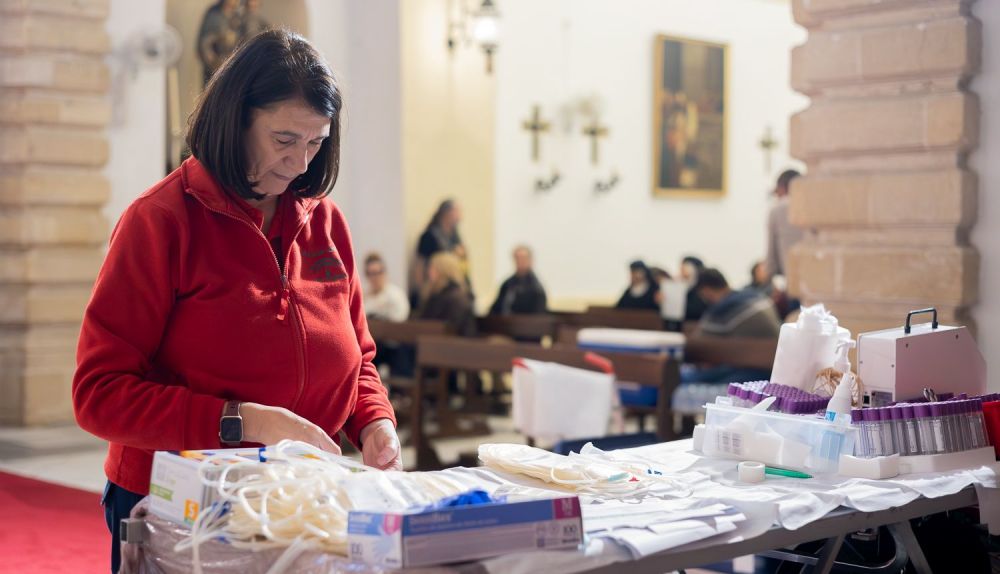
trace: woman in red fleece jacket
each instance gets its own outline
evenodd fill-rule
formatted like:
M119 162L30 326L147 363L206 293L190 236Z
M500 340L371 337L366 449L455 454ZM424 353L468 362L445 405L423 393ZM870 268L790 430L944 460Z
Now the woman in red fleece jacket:
M148 490L154 450L209 449L248 443L273 444L283 439L301 440L339 454L334 438L341 429L361 450L366 464L385 469L402 467L393 411L372 361L376 349L367 327L349 231L341 211L325 196L335 182L339 166L341 93L327 64L306 40L288 31L268 31L246 42L214 75L192 115L187 138L193 157L141 196L126 210L116 227L83 322L72 394L79 426L111 442L104 469L109 480L104 503L115 546L119 521ZM113 569L117 568L117 548L113 549Z

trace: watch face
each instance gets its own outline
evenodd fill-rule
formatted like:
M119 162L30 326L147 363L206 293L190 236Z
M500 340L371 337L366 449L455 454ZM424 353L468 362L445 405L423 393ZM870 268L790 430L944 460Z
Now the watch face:
M222 417L220 425L220 437L223 442L230 442L234 443L242 441L242 419L239 417Z

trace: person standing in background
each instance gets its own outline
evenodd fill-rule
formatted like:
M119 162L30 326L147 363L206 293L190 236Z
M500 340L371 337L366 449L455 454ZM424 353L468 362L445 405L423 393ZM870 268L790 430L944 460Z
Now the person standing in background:
M468 267L467 252L458 231L458 227L462 216L459 204L451 199L446 199L438 207L418 241L417 250L417 258L413 269L414 275L411 290L411 303L414 308L418 305L422 291L428 279L428 271L431 259L436 253L443 252L452 253L458 257L462 271L465 277L466 289L471 294L471 286L468 280Z
M410 315L410 305L404 290L398 286L389 282L385 262L381 255L373 252L368 255L365 260L365 275L368 282L368 288L364 293L364 302L367 318L396 322L404 322Z
M801 240L804 235L803 231L789 222L789 188L792 181L800 175L797 171L790 169L781 173L778 177L774 191L776 199L769 212L767 223L767 253L765 262L768 276L783 275L787 273L788 256L793 246Z
M503 282L497 297L488 314L495 315L528 314L546 313L547 301L545 290L533 272L533 256L529 247L521 245L515 248L513 254L515 265L515 273Z

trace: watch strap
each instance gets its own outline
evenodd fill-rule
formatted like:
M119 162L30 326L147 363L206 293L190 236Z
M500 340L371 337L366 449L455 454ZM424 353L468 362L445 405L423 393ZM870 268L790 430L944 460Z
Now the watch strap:
M241 401L236 401L230 400L225 403L222 416L227 417L240 417L239 409L241 405Z

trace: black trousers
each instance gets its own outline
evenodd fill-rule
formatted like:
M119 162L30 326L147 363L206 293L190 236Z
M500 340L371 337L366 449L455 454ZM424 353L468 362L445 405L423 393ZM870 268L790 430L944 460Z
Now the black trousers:
M112 537L111 544L111 573L118 573L121 564L120 547L120 523L123 518L129 518L132 508L145 496L127 490L109 481L106 485L102 499L107 524Z

